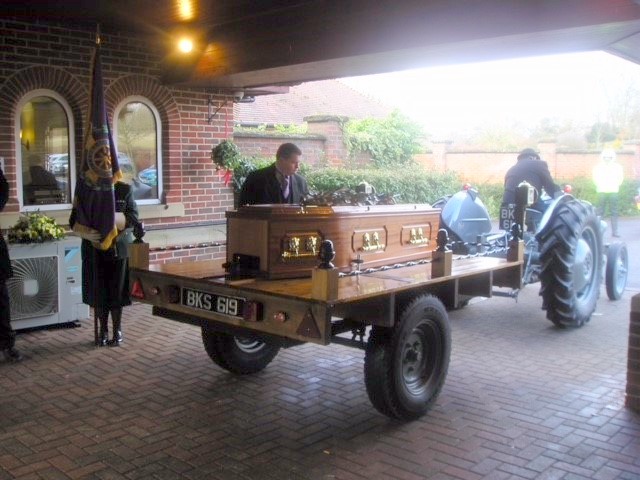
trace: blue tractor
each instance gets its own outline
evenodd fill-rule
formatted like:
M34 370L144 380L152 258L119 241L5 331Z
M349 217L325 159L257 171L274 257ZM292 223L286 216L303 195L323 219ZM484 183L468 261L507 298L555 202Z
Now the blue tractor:
M547 198L534 203L530 200L532 187L525 183L519 187L524 193L521 197L530 199L520 201L520 219L514 206L502 206L500 215L499 231L492 232L492 222L487 209L474 189L467 186L453 195L439 199L433 206L441 209L441 228L445 228L449 236L448 246L458 255L480 255L505 256L510 241L516 236L524 241L523 285L540 282L540 293L547 318L559 327L579 327L588 322L595 309L600 293L600 287L604 277L608 297L614 301L621 298L627 283L628 255L626 246L622 241L604 245L603 238L608 224L599 218L593 205L566 193L554 198ZM456 307L462 306L470 299L462 299ZM508 292L508 296L516 296L518 292Z

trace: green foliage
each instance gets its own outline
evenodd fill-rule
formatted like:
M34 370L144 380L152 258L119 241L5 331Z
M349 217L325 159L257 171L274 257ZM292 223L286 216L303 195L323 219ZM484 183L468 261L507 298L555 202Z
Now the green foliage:
M419 140L424 134L420 126L395 110L387 119L377 119L349 120L344 127L344 138L351 157L360 152L368 153L372 156L373 165L378 168L406 166L412 164L412 156L422 150Z
M398 203L433 203L441 197L455 193L461 188L462 182L455 173L434 173L421 170L413 170L393 168L387 169L360 169L326 168L315 170L305 164L301 164L299 173L306 177L311 191L322 192L331 192L344 187L353 189L363 181L370 183L378 194L394 195ZM492 219L497 221L504 188L502 183L472 184L487 208ZM619 215L624 216L640 215L640 211L636 208L634 199L640 187L640 180L627 180L622 183L619 195ZM559 185L571 184L574 197L597 204L597 196L593 182L590 178L577 178L570 181L556 180ZM272 164L272 159L257 157L243 157L243 169L234 170L234 185L238 191L250 171Z
M363 181L370 183L379 195L383 193L396 196L396 202L401 203L432 203L442 196L453 193L460 188L460 181L455 174L449 173L442 174L419 171L411 171L394 168L392 169L355 169L351 170L339 169L327 169L311 171L305 174L311 190L322 192L334 191L344 187L353 189Z
M212 149L211 158L214 162L217 168L223 168L233 170L237 165L237 163L241 161L242 155L237 145L233 142L229 140L224 140Z
M622 184L618 196L618 211L620 216L635 216L640 215L640 211L636 207L634 198L638 193L638 188L640 188L640 180L625 179ZM598 196L592 179L583 177L564 182L558 181L559 184L563 185L568 183L572 188L572 194L577 198L588 201L597 206L598 204Z
M260 169L272 164L274 161L272 158L256 156L246 157L248 156L241 156L234 162L233 175L233 183L234 191L239 192L244 182L249 174L256 169ZM301 164L300 169L300 173L307 171L309 167L304 166Z
M27 213L22 215L16 224L8 230L8 239L9 243L39 243L61 239L65 237L65 230L57 224L55 220L45 215L38 213Z
M271 160L258 157L248 157L243 155L235 143L229 140L224 140L212 149L211 157L218 170L221 169L232 171L232 180L234 191L239 192L242 185L251 171L271 163Z
M483 149L489 151L510 152L520 150L526 144L526 140L523 134L514 128L496 125L488 125L476 130L472 136L467 141L467 148L472 148Z
M619 216L635 216L640 215L640 211L636 207L634 198L638 193L638 188L640 188L640 180L625 180L621 186L618 198ZM503 189L503 184L482 184L473 186L479 193L481 199L487 208L492 219L498 219L500 206L502 201ZM565 181L557 178L556 182L563 187L567 184L571 185L572 189L572 195L578 199L587 201L597 206L598 198L592 179L583 177Z
M274 125L274 131L281 134L290 135L299 135L307 133L307 123L301 124L287 124L289 125L278 124Z
M234 127L234 132L258 133L267 135L271 134L274 135L303 135L307 133L308 123L296 124L275 124L271 126L263 123L256 126L243 126L239 125Z

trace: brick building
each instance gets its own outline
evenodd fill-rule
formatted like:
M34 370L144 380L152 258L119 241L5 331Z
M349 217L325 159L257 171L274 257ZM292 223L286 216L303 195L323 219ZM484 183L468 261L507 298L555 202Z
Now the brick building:
M234 132L234 140L244 154L252 156L272 156L281 142L292 141L298 144L303 151L305 164L314 165L341 166L349 156L343 137L342 124L349 119L385 118L391 114L393 109L337 80L325 80L305 83L291 87L287 93L257 97L253 103L239 103L234 105L234 124L239 127L267 127L259 131L242 130ZM307 124L307 134L293 135L278 134L274 127L278 125L302 125ZM365 164L370 158L365 155L360 155L353 161Z
M149 179L151 194L138 201L141 218L148 231L146 239L154 247L182 244L205 244L201 247L152 252L152 261L175 261L182 257L216 258L224 255L224 246L212 246L224 237L224 212L233 205L233 193L216 171L210 158L211 148L231 133L233 109L226 93L164 84L161 80L162 57L157 45L146 43L143 37L103 33L101 51L105 96L109 118L113 120L114 136L122 130L128 107L144 106L155 121L154 135L158 146L151 145L153 159L142 148L134 149L132 154L120 155L123 169L131 161L134 175L144 170L157 177ZM63 225L67 225L71 206L71 193L80 159L88 111L91 61L95 43L95 29L51 23L23 21L19 19L1 18L0 23L0 153L10 188L10 200L0 216L0 227L5 229L13 225L22 211L43 210ZM55 174L56 199L32 199L27 193L35 180L30 177L31 161L48 170L53 159L64 154L69 154L68 168ZM37 124L47 114L45 109L58 111L57 124L48 125L46 131ZM210 103L221 108L209 121ZM119 152L125 150L120 136Z
M102 34L102 62L106 103L116 136L121 133L131 107L143 106L155 123L156 149L151 153L138 147L129 154L119 145L122 166L131 168L132 182L142 171L151 174L151 195L138 201L140 214L148 230L146 239L153 247L151 262L176 261L186 258L218 258L224 256L225 211L233 206L233 191L210 161L210 149L224 139L233 136L244 152L250 155L271 156L282 140L300 143L308 163L339 166L347 157L340 127L345 118L385 117L391 110L335 80L307 83L291 88L291 94L259 97L254 104L238 104L234 106L229 92L164 83L161 70L163 59L160 47L130 34L119 32ZM75 176L80 158L88 110L90 65L95 43L95 28L59 24L5 17L0 22L2 48L0 54L0 155L10 187L10 200L0 218L0 228L6 229L15 223L22 211L42 210L62 224L67 225ZM445 143L419 159L427 168L466 171L465 164L473 163L477 181L490 181L500 177L513 160L513 154L450 151ZM30 198L32 157L46 169L62 156L68 151L68 170L56 173L55 186L63 192L51 202ZM597 153L559 152L554 149L542 152L556 177L565 179L565 171L574 173L596 159ZM308 123L307 135L282 137L232 132L234 124L299 123ZM58 110L64 124L48 130L37 138L28 128L28 116L44 105ZM638 147L634 144L618 155L628 175L637 177L640 170ZM63 136L69 145L59 145Z

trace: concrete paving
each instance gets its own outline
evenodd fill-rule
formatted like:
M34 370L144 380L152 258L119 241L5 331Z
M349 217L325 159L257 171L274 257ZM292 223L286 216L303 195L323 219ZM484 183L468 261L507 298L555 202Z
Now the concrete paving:
M19 334L18 345L28 358L19 365L0 364L0 479L406 479L640 479L640 415L624 408L630 297L639 290L635 272L629 290L619 302L608 301L604 291L590 323L577 330L558 330L544 317L536 284L526 287L518 299L496 298L478 301L450 315L453 331L452 359L446 384L434 408L420 420L408 423L395 422L377 413L370 404L363 383L363 352L345 347L305 345L282 351L265 371L254 376L236 377L214 366L202 348L199 329L151 316L150 307L138 304L124 310L125 343L119 348L95 348L91 343L93 332L91 322L83 322L80 328L43 330ZM639 223L628 221L621 231L626 240L637 236ZM637 241L630 242L632 263L637 262Z

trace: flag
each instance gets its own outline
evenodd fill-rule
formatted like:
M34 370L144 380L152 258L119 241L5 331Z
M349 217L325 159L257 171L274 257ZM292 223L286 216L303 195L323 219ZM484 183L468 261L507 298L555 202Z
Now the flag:
M118 164L116 151L108 121L104 99L104 95L100 56L100 43L98 38L96 43L91 78L88 123L84 140L80 173L76 183L74 206L76 210L76 223L72 229L78 233L96 230L100 233L100 242L94 242L94 246L102 250L108 250L112 245L118 233L115 223L115 207L114 184L123 177Z

